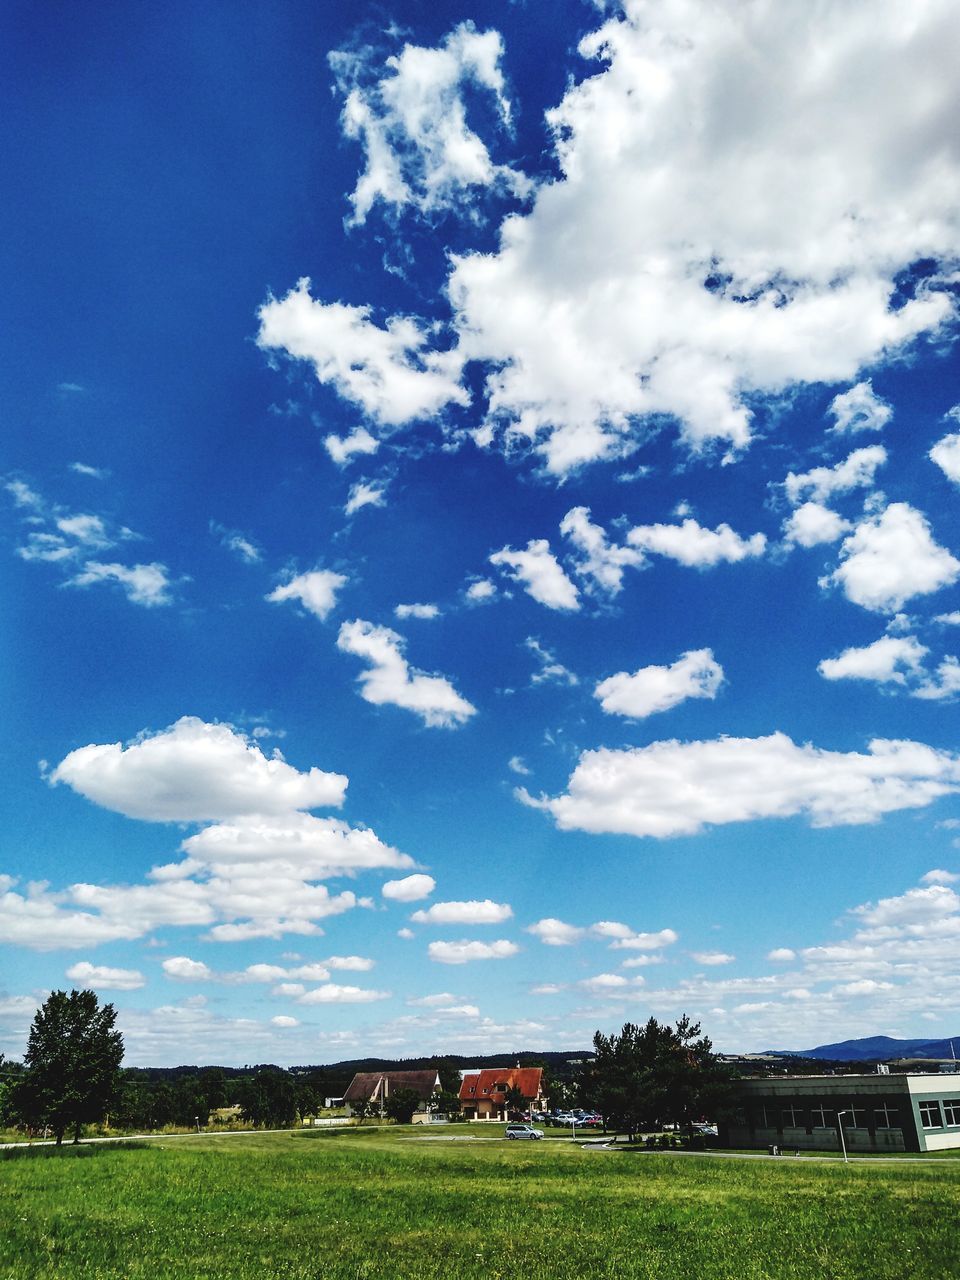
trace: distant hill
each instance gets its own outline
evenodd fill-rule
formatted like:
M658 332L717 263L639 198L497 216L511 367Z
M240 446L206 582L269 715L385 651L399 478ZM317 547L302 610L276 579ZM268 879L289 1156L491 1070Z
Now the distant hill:
M897 1039L885 1036L876 1036L837 1042L799 1051L769 1050L765 1051L779 1057L799 1057L840 1061L883 1061L899 1058L951 1058L951 1039L930 1040L912 1039ZM960 1035L953 1039L955 1049L960 1051Z

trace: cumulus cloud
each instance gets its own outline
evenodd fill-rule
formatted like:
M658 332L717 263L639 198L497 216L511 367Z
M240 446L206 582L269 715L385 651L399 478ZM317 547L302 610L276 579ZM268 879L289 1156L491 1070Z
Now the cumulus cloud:
M297 601L307 610L323 621L335 606L337 593L348 581L347 576L328 570L315 569L293 577L285 583L275 588L265 599L270 602L279 603L291 600Z
M427 351L427 333L414 318L394 315L381 326L371 318L371 309L336 302L326 304L311 298L309 279L302 279L283 299L270 299L259 309L258 345L267 352L283 352L291 358L310 362L320 383L331 386L341 398L361 408L371 421L387 429L415 421L434 418L447 404L467 405L469 397L459 383L460 357L454 352Z
M887 461L887 452L882 445L874 445L854 451L832 467L821 466L799 474L790 472L783 483L786 495L791 504L798 504L806 499L822 504L835 495L847 493L859 488L871 488L874 484L876 470Z
M93 744L71 751L49 776L50 784L64 783L96 804L131 817L159 821L208 821L252 813L268 814L342 804L348 779L313 767L303 774L285 762L278 752L268 759L256 744L227 724L209 724L195 717L183 717L171 727L155 734L144 733L129 743Z
M344 507L344 514L349 517L367 506L380 507L385 506L386 486L383 482L371 482L359 481L350 487L347 503Z
M400 879L387 881L382 887L382 895L389 900L403 902L417 901L429 896L436 889L436 882L433 877L422 873L417 873Z
M697 963L709 967L715 967L724 966L735 961L736 957L731 954L720 951L699 951L697 952L691 952L691 958Z
M707 826L803 814L816 827L876 822L886 813L927 806L939 797L960 791L960 756L911 741L873 740L866 753L829 751L807 744L799 747L781 732L758 738L726 738L698 742L658 741L644 747L621 750L603 749L583 752L564 795L534 799L522 788L516 793L523 802L551 813L560 829L664 837L700 832Z
M508 762L508 768L513 772L521 776L529 776L531 771L520 756L512 756Z
M297 997L297 1003L303 1005L339 1003L371 1003L389 998L391 993L387 991L368 989L331 983L325 983L319 987L305 992Z
M168 977L180 981L199 981L212 979L215 975L208 965L184 956L168 958L162 962L163 971Z
M783 524L786 541L807 548L836 541L852 527L850 523L832 510L817 502L807 501L795 509Z
M512 909L508 904L495 902L489 899L478 901L451 901L434 903L430 908L416 911L411 917L412 922L422 924L435 924L484 925L501 923L514 915Z
M908 674L913 675L920 671L928 650L913 636L893 636L887 635L864 647L851 647L843 651L837 658L825 659L818 664L818 672L828 680L855 679L904 685Z
M834 419L834 423L830 430L839 433L855 433L867 430L881 430L893 417L893 408L874 392L870 380L859 382L849 390L834 397L827 411Z
M456 727L465 723L476 712L476 708L459 694L446 678L421 672L409 665L403 653L405 639L391 629L360 620L342 624L338 637L338 648L370 662L370 668L358 677L363 699L375 705L394 705L414 712L430 727Z
M468 21L455 27L436 48L405 44L401 52L386 59L384 76L371 48L336 51L328 57L340 92L345 98L341 121L345 135L363 145L366 166L351 196L354 223L363 223L378 200L395 213L409 205L425 215L440 210L461 210L470 192L487 187L523 195L530 181L510 167L494 163L483 140L468 124L468 101L477 94L493 105L502 128L509 129L511 113L500 63L503 52L502 36L495 30L480 32Z
M623 570L627 567L639 567L643 561L643 553L638 549L611 544L604 529L591 521L589 508L581 506L568 511L560 525L560 530L571 542L581 555L576 567L578 575L586 578L597 588L612 596L617 595L622 588Z
M700 698L714 699L724 680L724 671L709 648L683 653L678 660L669 666L647 666L633 673L620 672L598 683L594 692L605 712L640 719L676 706L689 699Z
M141 988L147 984L143 974L136 970L98 966L86 961L82 961L73 965L66 970L65 976L79 986L90 989L127 991Z
M468 602L472 604L478 604L490 601L497 593L497 587L491 580L479 579L470 583L464 594Z
M773 962L784 963L788 963L796 960L796 953L793 949L784 947L771 950L767 955L767 959Z
M627 541L633 547L671 559L687 567L708 568L723 562L736 563L748 558L755 558L763 555L766 545L766 537L760 532L745 539L733 531L727 523L721 523L714 531L704 527L692 518L686 518L679 524L656 524L632 528L627 535Z
M552 552L546 539L531 539L525 550L515 550L508 546L488 557L491 564L505 569L513 580L519 583L533 599L551 609L561 611L577 611L580 607L579 593L577 587L568 577Z
M960 432L946 435L932 447L929 453L929 457L941 470L948 479L955 483L960 484Z
M285 1015L276 1015L270 1019L271 1025L282 1029L294 1028L300 1025L299 1020L293 1017Z
M913 597L934 592L955 582L960 572L960 562L945 548L936 543L924 515L906 503L892 503L879 513L866 517L844 541L840 550L841 562L833 572L822 580L822 585L837 584L851 602L876 612L895 612Z
M409 604L398 604L394 610L395 616L401 620L412 618L422 620L432 620L438 617L440 613L438 606L432 603L413 603Z
M240 531L229 529L211 520L210 530L224 548L236 555L244 562L248 564L258 563L262 558L261 550Z
M752 437L748 398L807 382L841 381L923 333L936 332L951 313L951 300L933 285L894 305L896 276L919 258L954 259L957 180L955 165L929 165L930 148L949 148L955 104L951 49L955 23L947 5L932 6L904 25L894 0L866 9L834 5L811 26L805 13L783 7L729 8L684 0L649 6L631 0L579 46L597 72L571 87L549 116L562 177L540 189L532 213L505 222L499 252L456 257L448 286L467 356L492 365L487 382L490 414L509 447L528 442L556 475L598 458L622 456L646 415L672 414L691 447L743 448ZM926 90L924 110L903 111L920 82Z
M341 467L347 465L353 457L374 455L380 447L380 442L363 427L356 427L346 438L331 433L324 438L324 446L334 463Z
M518 953L520 947L508 940L498 940L491 943L463 940L458 942L450 941L431 942L428 946L428 955L432 961L452 965L457 965L479 960L502 959L508 958Z
M166 565L160 563L138 564L132 566L89 560L83 566L81 570L68 580L66 585L81 588L97 584L113 582L118 584L131 602L146 607L162 606L172 603L172 585Z
M611 931L611 922L602 922L592 927L592 931L600 936L612 937L611 949L620 950L637 950L645 952L655 951L667 946L671 946L679 940L679 934L672 929L666 928L656 931L636 932L624 926L617 926L618 932Z
M946 885L957 882L960 878L960 874L950 872L943 869L933 869L921 877L921 883L928 884L941 884Z
M580 927L570 925L556 918L549 917L543 919L528 927L526 931L532 934L545 944L551 946L566 946L573 945L581 940L586 934L586 930Z

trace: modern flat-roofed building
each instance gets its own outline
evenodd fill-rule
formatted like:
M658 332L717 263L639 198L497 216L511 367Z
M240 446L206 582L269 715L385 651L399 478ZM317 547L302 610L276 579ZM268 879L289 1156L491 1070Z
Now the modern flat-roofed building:
M881 1074L802 1076L749 1079L738 1081L739 1115L720 1127L721 1142L729 1147L841 1150L839 1126L842 1122L847 1152L925 1152L960 1147L960 1075L891 1073Z

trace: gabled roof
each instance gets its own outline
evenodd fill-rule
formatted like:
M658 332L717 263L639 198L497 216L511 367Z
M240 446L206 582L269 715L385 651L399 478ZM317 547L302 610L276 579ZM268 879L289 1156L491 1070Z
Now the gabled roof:
M355 1074L344 1095L344 1102L359 1101L368 1101L375 1097L385 1097L401 1088L414 1090L421 1099L427 1099L439 1086L439 1078L436 1069L429 1070L369 1072Z
M488 1099L494 1097L494 1085L503 1085L503 1089L496 1089L496 1095L500 1095L513 1087L519 1089L524 1098L532 1100L539 1095L543 1069L538 1067L517 1068L497 1068L483 1069L476 1073L464 1075L459 1094L460 1102Z

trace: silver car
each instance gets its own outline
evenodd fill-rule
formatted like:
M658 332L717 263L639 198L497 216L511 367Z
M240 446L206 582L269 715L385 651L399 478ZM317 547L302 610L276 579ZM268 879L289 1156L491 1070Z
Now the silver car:
M508 1139L524 1139L541 1140L544 1136L543 1131L524 1123L511 1123L506 1125L505 1136Z

